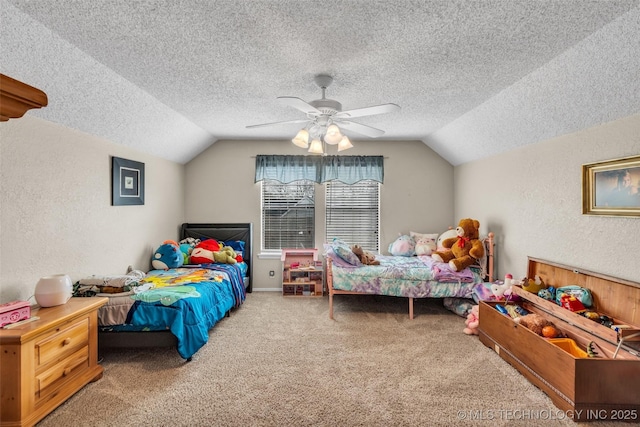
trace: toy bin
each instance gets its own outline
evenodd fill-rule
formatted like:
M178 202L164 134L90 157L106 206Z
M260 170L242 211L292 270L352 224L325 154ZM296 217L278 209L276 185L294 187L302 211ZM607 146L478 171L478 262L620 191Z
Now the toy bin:
M549 343L550 342L577 358L587 358L588 354L578 346L574 340L570 338L553 338L549 339Z

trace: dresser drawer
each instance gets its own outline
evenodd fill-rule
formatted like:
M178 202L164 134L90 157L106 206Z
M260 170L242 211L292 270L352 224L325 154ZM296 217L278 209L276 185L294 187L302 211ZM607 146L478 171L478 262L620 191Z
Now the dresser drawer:
M75 374L81 371L89 366L89 347L85 346L52 367L36 375L36 385L35 392L36 398L44 397L48 390L53 390L57 384L61 384Z
M82 318L82 319L39 342L35 343L35 356L36 368L44 365L53 360L65 357L68 354L79 348L88 344L89 336L89 318Z

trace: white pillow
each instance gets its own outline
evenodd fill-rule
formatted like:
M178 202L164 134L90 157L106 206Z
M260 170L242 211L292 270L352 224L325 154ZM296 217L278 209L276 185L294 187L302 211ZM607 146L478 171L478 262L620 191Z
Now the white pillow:
M442 250L446 249L442 246L442 242L446 239L451 238L457 238L457 234L455 229L450 229L440 234L440 235L437 239L437 240L436 244L437 250Z
M415 243L415 252L417 256L424 255L431 255L432 252L436 250L436 241L438 238L438 233L419 233L411 231L409 236L414 239Z

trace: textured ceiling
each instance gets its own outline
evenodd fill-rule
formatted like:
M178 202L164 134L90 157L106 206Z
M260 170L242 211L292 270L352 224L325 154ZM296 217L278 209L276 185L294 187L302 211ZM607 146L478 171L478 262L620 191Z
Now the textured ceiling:
M268 1L125 0L93 1L79 0L0 0L0 72L44 90L49 95L49 107L27 113L184 164L219 139L291 139L302 125L247 129L247 125L304 118L304 113L277 102L277 96L294 96L310 101L322 96L312 77L321 72L335 77L327 92L327 97L341 101L344 110L391 102L403 107L399 112L353 120L387 131L381 140L421 140L454 165L470 161L640 112L640 0L561 0L413 1L335 0L313 1L274 0ZM357 145L369 139L347 132Z

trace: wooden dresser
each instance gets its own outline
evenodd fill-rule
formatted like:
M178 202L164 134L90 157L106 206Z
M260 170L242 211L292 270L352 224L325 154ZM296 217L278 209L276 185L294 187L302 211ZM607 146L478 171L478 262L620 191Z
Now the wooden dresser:
M590 289L593 299L593 310L613 318L617 324L626 324L628 328L617 331L537 296L518 287L514 287L514 292L522 298L518 304L530 312L538 314L549 320L567 337L573 339L583 351L592 341L603 351L603 357L596 358L576 356L516 322L496 309L494 302L480 302L479 336L482 343L494 350L528 379L548 395L557 407L564 411L566 416L578 421L624 421L636 423L640 422L640 325L640 284L533 258L529 258L528 277L532 278L538 275L546 285L557 287L575 285Z
M98 364L97 345L97 309L107 302L107 298L71 298L67 303L59 306L33 309L31 315L40 319L11 329L0 329L0 369L1 375L0 426L31 426L35 424L88 383L100 379L104 369Z

